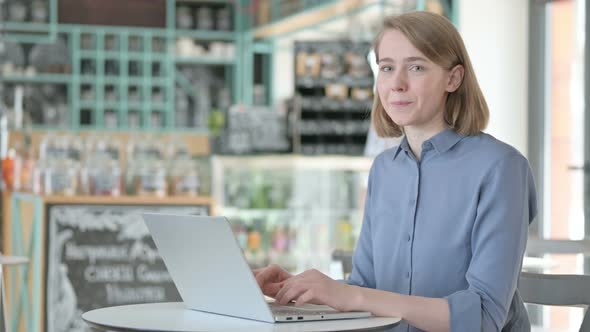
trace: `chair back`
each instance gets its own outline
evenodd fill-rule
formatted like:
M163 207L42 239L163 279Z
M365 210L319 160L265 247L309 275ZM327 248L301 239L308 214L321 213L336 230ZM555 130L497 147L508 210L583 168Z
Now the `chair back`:
M341 263L342 267L343 277L345 280L352 271L352 259L353 253L352 251L338 250L334 250L332 253L332 259Z
M525 302L546 305L560 305L567 306L590 305L590 276L586 270L586 275L568 275L548 274L530 273L522 272L520 277L519 286L519 291L522 297ZM582 254L585 256L590 256L590 239L576 240L567 240L545 239L534 236L528 238L526 251L527 255L537 256L541 256L545 254ZM586 312L580 331L590 332L590 310L586 310Z

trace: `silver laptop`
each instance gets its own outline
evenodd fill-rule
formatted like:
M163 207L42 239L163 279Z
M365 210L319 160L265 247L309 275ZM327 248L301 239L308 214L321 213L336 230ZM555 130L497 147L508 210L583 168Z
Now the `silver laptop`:
M372 316L370 312L339 312L327 306L307 304L303 306L280 306L266 301L251 271L232 232L229 222L223 217L143 213L143 218L151 234L161 256L186 306L191 309L207 312L268 322L289 322L336 319L363 318Z

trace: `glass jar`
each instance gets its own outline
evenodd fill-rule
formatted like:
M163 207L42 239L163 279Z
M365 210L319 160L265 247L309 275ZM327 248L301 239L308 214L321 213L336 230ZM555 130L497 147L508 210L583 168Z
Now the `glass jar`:
M152 196L162 197L166 196L167 192L166 170L165 169L160 162L149 162L147 163L143 163L139 168L136 177L136 191L137 195Z
M42 190L45 195L66 195L71 196L77 194L78 184L78 168L74 162L67 160L63 160L61 161L53 162L43 169L42 174Z
M66 142L63 144L65 151L66 158L76 163L81 163L83 156L83 145L81 140L79 136L70 135L62 136L62 140Z
M211 8L207 6L202 6L196 9L196 23L197 29L202 30L213 30L213 12Z
M101 196L120 196L121 194L123 180L122 171L117 162L112 160L110 161L106 161L100 162L95 166L89 169L89 182L88 180L90 194Z
M194 22L191 10L191 8L187 6L180 6L176 8L176 27L180 29L192 29L194 26Z
M56 140L57 140L55 135L51 133L50 133L43 136L39 145L39 159L42 160L47 160L52 156L54 156L57 152L57 145Z
M153 137L143 136L135 136L130 139L127 144L127 152L128 160L132 161L151 160L160 160L164 159L164 150L162 142L158 139Z
M198 172L194 163L190 160L176 160L173 164L170 170L169 182L171 195L176 196L197 196L199 189L199 179Z

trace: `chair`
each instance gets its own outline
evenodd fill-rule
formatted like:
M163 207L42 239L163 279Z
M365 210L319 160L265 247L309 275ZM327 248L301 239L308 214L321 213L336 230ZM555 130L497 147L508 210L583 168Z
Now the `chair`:
M353 253L352 251L338 250L334 250L332 253L332 260L338 262L340 262L342 266L342 275L345 280L352 271L352 257Z
M590 276L586 267L585 274L576 275L543 274L522 272L519 282L519 290L524 302L544 305L571 306L590 305ZM526 254L533 256L541 256L545 254L582 254L586 257L590 256L590 239L576 240L566 240L544 239L534 236L530 236L527 243ZM590 317L589 310L586 311L580 331L586 332L590 332Z
M569 275L545 274L526 272L521 272L518 285L519 292L524 302L533 304L563 306L588 306L579 332L590 332L590 275ZM548 240L531 237L528 242L526 251L528 255L539 255L547 253L557 253L561 254L570 253L583 253L590 256L590 240L573 241L555 240ZM342 266L343 274L345 278L352 272L352 257L353 253L350 251L336 250L332 252L332 260L341 262Z
M545 305L568 306L578 306L583 305L590 306L590 275L568 275L544 274L525 272L521 272L518 285L519 292L524 302L534 304ZM332 260L341 262L344 278L352 271L352 252L339 250L335 250L332 254ZM579 332L590 332L590 310L587 309ZM554 245L554 241L546 241L540 242L534 241L533 250L526 251L538 253L536 249L538 248L546 252L547 245ZM550 248L554 251L562 252L572 248L566 248L566 250L555 250L559 248Z
M572 275L542 274L525 272L521 272L518 285L519 292L524 302L528 303L544 305L569 306L590 305L590 275ZM590 309L586 311L582 324L579 331L582 332L590 332Z

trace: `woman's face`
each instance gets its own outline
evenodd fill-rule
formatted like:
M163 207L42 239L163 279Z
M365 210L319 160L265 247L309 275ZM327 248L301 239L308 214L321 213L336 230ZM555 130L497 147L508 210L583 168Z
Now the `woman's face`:
M451 71L445 69L429 60L398 30L390 30L384 33L378 47L378 58L379 71L377 79L377 89L380 100L386 112L393 122L407 130L411 128L421 129L436 128L445 128L444 111L447 94L455 90L460 85L456 81L455 68Z

